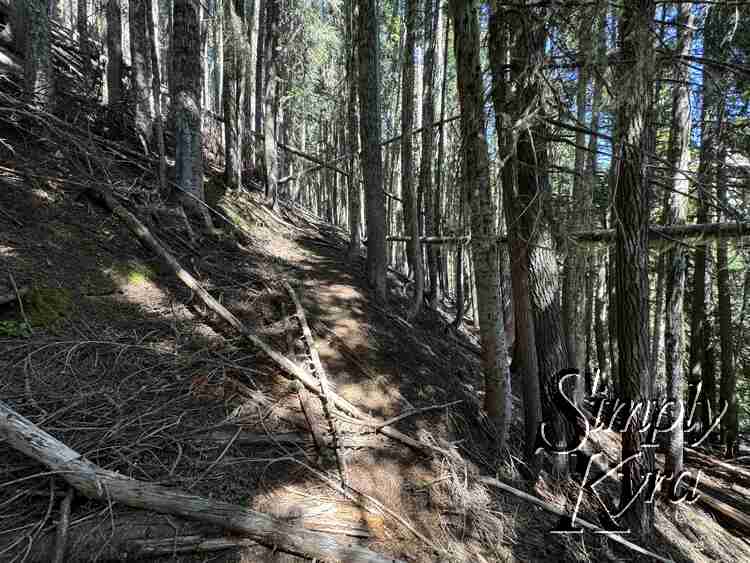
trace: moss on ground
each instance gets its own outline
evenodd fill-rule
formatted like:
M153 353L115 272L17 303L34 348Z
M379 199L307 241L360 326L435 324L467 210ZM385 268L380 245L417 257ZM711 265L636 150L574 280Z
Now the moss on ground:
M156 272L149 266L136 261L127 261L129 262L115 264L113 268L115 276L123 281L121 282L128 285L140 285L154 280L158 277Z
M49 327L70 314L73 308L73 295L71 290L64 288L33 288L24 298L24 306L26 314L32 327L39 328Z

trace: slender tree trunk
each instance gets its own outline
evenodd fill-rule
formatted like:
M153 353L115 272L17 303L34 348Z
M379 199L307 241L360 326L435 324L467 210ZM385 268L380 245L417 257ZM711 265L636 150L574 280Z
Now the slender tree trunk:
M239 189L242 185L242 142L243 136L242 129L244 121L241 111L244 106L245 65L245 36L241 14L244 14L243 0L224 0L223 8L224 42L224 58L223 91L222 100L224 117L225 139L225 163L224 180L229 189Z
M648 190L645 177L648 136L647 123L652 92L651 81L653 45L650 33L650 25L653 12L653 0L628 0L624 5L619 39L621 63L618 67L617 124L618 139L617 184L614 203L617 218L613 226L616 231L615 251L616 261L618 368L621 397L632 404L651 400L652 386L649 376L648 321ZM631 418L622 436L622 488L620 506L624 510L623 523L638 538L647 537L653 529L654 509L648 494L654 478L654 456L652 448L643 448L640 429L647 423L641 410ZM640 488L645 482L648 486L645 492Z
M108 53L107 70L107 80L108 102L111 108L117 107L121 103L122 95L122 41L121 0L108 0L107 5L107 49Z
M153 81L151 61L148 46L148 0L130 0L129 5L130 9L129 18L131 63L135 101L135 133L146 152L151 143L153 132ZM200 34L198 34L198 42L200 39ZM179 56L175 52L174 57Z
M437 32L439 11L433 8L434 0L424 0L423 32L424 60L422 80L423 86L422 111L423 123L431 125L435 119L434 95L435 57L435 37ZM431 126L422 127L422 144L419 182L420 186L419 190L424 199L424 212L425 236L435 236L435 214L432 164L434 149L434 132ZM438 259L435 248L428 246L426 250L427 256L427 266L430 284L430 306L436 309L438 301Z
M715 415L713 364L708 346L711 335L710 322L707 315L707 295L710 291L710 283L706 284L708 271L707 250L705 246L701 245L695 248L691 308L688 381L688 405L696 404L698 390L701 385L701 396L697 404L695 419L697 435L703 434L702 430L710 427L712 415ZM697 189L698 207L695 221L704 223L709 221L709 203L710 195L707 190L713 178L712 168L715 155L715 145L718 141L718 132L722 129L723 115L723 105L717 97L713 75L704 67L702 80L703 94L700 159Z
M402 116L401 161L403 210L404 218L404 234L410 239L407 243L407 256L410 269L414 279L414 293L412 305L409 311L408 318L413 319L421 312L424 294L424 278L422 270L421 245L419 239L418 208L413 175L413 152L412 135L415 104L414 97L416 24L417 16L417 0L406 0L406 35L404 55L402 87Z
M683 359L684 355L683 316L686 262L687 258L685 248L677 244L666 253L666 296L664 341L667 402L674 402L668 411L668 425L671 429L665 463L665 474L674 478L670 492L673 497L678 499L680 492L677 488L677 479L683 472L683 419L684 415L683 390ZM669 194L668 206L666 210L668 225L685 225L687 214L689 182L685 173L688 169L690 161L691 118L689 92L685 70L680 67L673 93L672 121L669 148L673 190ZM678 54L686 56L691 52L693 20L690 3L679 3L678 8Z
M722 442L725 448L725 457L729 459L734 458L737 454L738 424L737 376L734 367L734 346L732 340L732 310L728 252L728 243L726 239L718 239L717 244L716 261L717 275L719 336L721 355L720 408L727 406L727 412L721 422L721 434ZM716 185L717 198L720 208L727 209L729 205L726 185L727 181L726 166L726 150L723 137L720 141L720 148L717 164L719 168ZM726 219L726 211L720 214Z
M82 72L86 85L92 84L93 73L92 75L91 54L89 32L89 23L88 0L77 0L77 27L79 47L82 64Z
M159 157L158 176L160 188L163 196L168 197L170 190L167 185L166 164L166 157L163 126L163 118L161 108L161 82L160 69L157 56L158 50L158 19L154 19L156 14L158 17L158 0L148 0L147 11L148 26L147 29L149 44L149 50L151 65L153 70L152 77L152 87L154 94L155 115L154 124L154 129Z
M524 443L526 458L535 473L537 468L535 451L537 431L541 421L541 404L538 360L537 356L533 313L530 299L529 258L529 233L525 228L526 224L519 220L518 199L515 182L514 161L508 160L500 171L503 199L507 228L510 259L512 305L515 328L515 337L513 349L513 364L523 383L523 395L525 439ZM505 129L503 115L510 100L510 90L505 69L508 63L509 30L506 26L508 20L498 6L498 2L493 2L490 18L490 61L492 76L492 94L500 154L504 157L512 150L510 138L502 133Z
M54 79L51 62L50 28L46 0L28 0L15 7L14 14L16 18L13 22L14 28L13 32L16 39L20 41L20 37L24 37L25 43L23 50L25 55L25 66L24 71L26 96L30 104L41 109L51 110L54 100Z
M478 3L473 0L449 0L455 31L455 41L454 45L461 113L462 136L465 144L464 160L466 198L471 210L472 242L472 256L475 267L481 348L481 362L485 379L485 394L484 407L497 432L500 448L505 446L510 413L506 413L507 395L510 391L506 349L503 326L499 263L496 243L485 237L494 237L496 225L494 203L491 192L488 147L485 128L484 92L481 69L478 12Z
M437 26L440 48L437 50L442 52L442 63L436 65L435 73L440 79L441 88L440 99L440 122L438 136L438 147L437 164L435 172L435 189L433 199L434 234L439 237L443 228L442 208L444 185L444 176L443 172L445 156L445 125L447 78L447 66L449 41L450 19L443 17L441 7L442 1L438 0L436 8L439 25L441 21L445 32L440 35L440 25ZM435 251L435 259L438 263L439 269L440 288L442 295L446 295L448 291L447 272L447 258L448 254L439 247Z
M263 111L265 90L264 85L265 51L266 41L266 23L267 11L266 7L268 0L257 0L258 4L258 27L255 80L256 89L255 100L255 128L256 132L261 132L263 123ZM256 167L260 168L265 165L265 155L264 151L256 151Z
M348 150L357 155L359 154L359 141L357 107L357 79L356 28L356 11L355 0L345 0L346 35L345 39L347 83L347 110ZM348 249L348 257L350 261L359 256L361 245L361 226L360 222L361 210L361 203L360 188L355 176L357 156L353 156L348 162L348 174L347 181L349 217L350 243Z
M277 66L278 34L280 0L266 0L266 28L265 35L266 49L264 113L263 125L264 129L264 146L266 177L266 200L275 212L279 210L278 197L278 155L276 133L277 108L275 104L275 99L277 83Z
M386 280L387 266L386 255L385 196L383 190L383 173L381 147L381 106L380 91L378 19L375 0L359 0L359 31L358 36L359 68L359 94L361 113L360 137L363 150L363 158L362 162L366 199L367 233L367 267L369 283L375 291L376 299L382 303L386 302L387 285Z
M571 204L569 211L568 225L571 232L581 231L590 228L591 223L592 193L588 188L585 176L586 154L586 139L582 126L586 123L588 90L591 72L592 27L591 19L597 15L591 10L587 10L582 13L578 36L579 50L583 58L577 79L576 112L579 129L576 133L576 144ZM585 361L585 335L581 318L585 270L588 254L585 248L579 248L574 245L568 245L564 263L562 298L563 314L563 322L567 330L568 365L583 369Z
M247 35L246 40L246 51L244 59L245 71L245 77L243 116L243 154L245 162L255 163L254 153L255 139L255 110L253 88L255 78L257 49L257 6L258 0L245 0L245 22ZM305 123L303 119L303 128Z

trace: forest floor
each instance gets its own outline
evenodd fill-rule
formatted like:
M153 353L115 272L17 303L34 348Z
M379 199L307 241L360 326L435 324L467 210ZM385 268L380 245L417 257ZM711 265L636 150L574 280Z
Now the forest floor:
M636 555L601 535L564 536L550 533L559 517L478 481L479 476L496 477L559 508L572 511L580 488L575 480L556 481L545 471L533 487L520 472L522 430L521 399L515 395L509 452L497 452L481 413L482 387L477 343L470 326L457 334L447 330L448 313L429 309L414 322L405 320L408 302L398 277L391 277L389 303L376 305L365 282L363 257L347 262L345 233L296 208L283 207L280 216L268 211L259 194L245 191L213 198L236 224L231 228L216 220L223 232L192 243L177 221L150 222L154 233L215 298L278 351L300 363L307 361L293 303L282 284L289 281L303 304L323 363L337 393L381 421L423 407L438 406L393 423L400 431L451 452L451 456L427 456L351 420L336 421L354 501L330 486L339 472L330 448L317 449L309 428L329 428L316 399L307 413L300 407L306 396L265 354L239 337L185 287L115 217L83 195L93 177L76 177L66 153L29 145L15 151L0 148L0 250L3 266L0 295L12 292L8 273L19 288L29 288L22 311L15 300L0 306L0 400L96 464L134 478L249 507L323 533L335 534L406 561L617 561L634 559ZM67 561L147 559L143 541L164 539L167 561L294 561L298 558L246 543L211 526L77 497L73 503ZM65 483L5 443L0 443L0 561L48 561L51 554ZM750 561L748 536L701 503L675 507L657 499L656 531L645 547L674 561ZM750 477L720 466L715 458L688 454L686 468L707 474L706 485L721 500L750 516ZM122 165L106 179L115 192L132 200L140 193L141 170ZM223 538L225 549L215 552L179 553L185 537ZM619 457L619 436L602 431L596 439L612 465ZM579 515L598 524L597 503L586 494ZM614 507L617 483L604 484L601 495ZM373 509L366 497L376 498L388 511ZM31 335L23 328L24 317L33 325Z

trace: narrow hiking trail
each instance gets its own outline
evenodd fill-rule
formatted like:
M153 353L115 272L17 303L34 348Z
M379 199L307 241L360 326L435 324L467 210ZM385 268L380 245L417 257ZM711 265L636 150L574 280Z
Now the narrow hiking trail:
M303 365L306 360L293 305L282 284L288 281L302 302L321 360L337 393L379 420L435 406L394 423L401 431L454 453L455 458L428 457L343 417L335 420L355 501L340 494L324 480L338 474L330 449L316 447L313 426L327 431L326 418L317 403L303 407L304 397L270 360L231 333L105 210L94 205L74 186L29 176L30 162L5 161L0 202L13 221L4 219L0 239L4 262L19 286L32 289L26 313L38 324L30 338L0 338L0 396L53 435L98 464L131 477L250 507L312 530L337 535L406 561L499 561L616 560L628 554L592 536L582 542L548 534L558 518L474 480L480 475L494 475L561 509L569 510L579 493L573 481L557 484L545 476L530 489L516 466L520 460L520 399L515 396L510 464L500 464L480 410L482 390L477 347L471 332L447 333L447 313L428 310L415 322L404 320L409 301L394 275L388 306L374 304L366 284L363 259L346 261L346 234L297 209L285 207L279 216L269 213L258 194L244 192L223 198L220 210L241 220L242 236L227 226L224 234L192 244L177 220L157 216L150 224L156 234L211 294L279 351ZM78 499L72 508L71 550L80 561L118 559L125 552L137 559L160 554L169 559L179 541L183 561L294 561L295 556L275 553L204 524ZM0 489L3 514L15 516L0 528L0 538L32 538L28 560L45 561L55 534L56 516L48 514L50 484L41 467L3 445L2 472L20 485ZM727 554L750 553L748 542L720 527L698 504L684 509L681 528L660 512L653 549L675 560L726 560ZM580 515L596 522L597 507L586 497ZM0 546L9 553L26 552L27 542ZM0 311L5 321L19 312L7 306ZM54 500L65 496L66 490L54 485ZM369 498L381 503L389 512L374 508ZM606 449L619 452L614 438ZM206 544L223 551L205 553Z

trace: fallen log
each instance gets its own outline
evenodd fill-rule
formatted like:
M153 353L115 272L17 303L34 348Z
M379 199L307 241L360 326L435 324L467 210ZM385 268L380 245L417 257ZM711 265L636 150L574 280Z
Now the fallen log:
M750 534L750 516L734 507L706 493L705 488L701 489L700 482L696 487L699 495L697 501L701 505L732 523L738 529L746 534ZM693 479L685 478L685 484L691 487L695 487L696 483Z
M328 421L332 439L332 449L334 450L341 479L342 484L346 484L346 467L344 457L338 446L338 431L336 423L333 419L331 411L331 401L329 395L329 390L330 386L325 369L322 363L307 320L305 312L299 299L290 284L286 281L284 285L287 292L295 304L297 318L303 333L304 338L308 348L311 361L314 369L314 373L320 384L320 398L323 411Z
M707 464L717 466L727 471L750 481L750 470L725 462L713 456L709 456L691 448L686 447L685 449L688 454L688 457L694 457Z
M0 401L0 436L14 448L41 463L56 473L81 494L95 500L120 503L128 506L166 514L171 514L219 526L248 537L264 545L290 553L330 561L354 561L366 563L384 563L396 561L355 544L345 543L332 536L309 531L256 511L238 505L206 498L127 477L119 473L101 468L64 444Z
M571 515L565 511L545 501L496 479L488 477L479 477L479 481L484 484L501 490L514 496L519 499L533 504L552 514L569 519ZM631 550L664 563L673 563L672 560L662 557L636 544L625 539L619 535L610 533L606 536L613 541ZM605 533L604 529L577 516L573 524L597 533Z
M95 187L91 190L102 199L108 209L120 219L138 238L142 244L157 254L164 264L212 310L221 318L267 355L288 375L300 381L311 391L319 396L321 392L319 381L296 363L277 351L251 331L234 315L205 290L193 276L183 268L175 258L161 244L141 221L116 201L110 191L102 187ZM443 449L410 437L390 426L384 426L377 431L408 446L428 454L436 452L451 458L451 453ZM370 422L378 422L332 390L329 390L329 396L335 406L351 416Z

